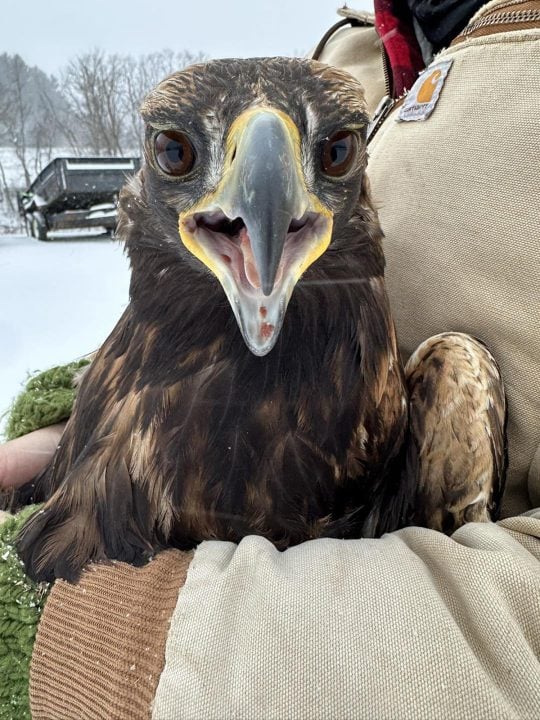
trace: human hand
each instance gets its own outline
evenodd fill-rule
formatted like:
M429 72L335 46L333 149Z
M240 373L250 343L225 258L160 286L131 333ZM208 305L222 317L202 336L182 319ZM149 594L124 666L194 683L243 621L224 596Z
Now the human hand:
M61 423L37 430L0 446L0 488L19 487L32 480L51 460L57 447L66 423Z

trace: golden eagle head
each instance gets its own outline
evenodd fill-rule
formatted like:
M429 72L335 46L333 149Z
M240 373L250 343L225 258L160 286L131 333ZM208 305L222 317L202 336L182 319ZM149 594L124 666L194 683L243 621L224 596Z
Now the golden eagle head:
M256 355L267 355L276 343L293 290L308 270L332 246L339 243L339 230L348 223L360 196L366 162L365 141L367 119L361 86L350 75L313 61L281 58L238 60L221 60L195 65L162 81L145 99L141 111L146 126L144 151L146 161L139 178L123 197L121 225L135 273L132 290L137 287L137 276L155 269L151 286L154 293L167 292L160 284L165 274L180 264L184 272L180 284L198 283L198 303L215 303L212 285L221 284L248 348ZM201 274L211 279L201 298ZM158 255L165 258L160 270L152 258Z

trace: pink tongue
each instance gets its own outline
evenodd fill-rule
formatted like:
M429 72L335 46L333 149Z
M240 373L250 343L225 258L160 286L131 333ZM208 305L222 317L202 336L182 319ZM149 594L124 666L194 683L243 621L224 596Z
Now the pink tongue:
M252 250L249 237L247 232L247 228L243 227L240 231L239 235L240 243L240 248L242 252L246 277L253 288L260 289L261 285L260 277Z

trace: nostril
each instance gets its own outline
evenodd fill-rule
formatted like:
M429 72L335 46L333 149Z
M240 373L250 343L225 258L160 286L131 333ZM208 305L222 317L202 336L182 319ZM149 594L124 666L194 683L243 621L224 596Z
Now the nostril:
M197 214L194 216L197 226L204 228L211 231L229 236L231 238L238 236L245 224L242 218L238 217L232 220L219 211L218 212Z
M292 219L288 229L288 233L294 233L299 231L305 226L307 222L307 218L306 217L298 219Z
M242 218L238 217L231 221L226 231L230 236L234 236L238 235L245 226L245 224Z

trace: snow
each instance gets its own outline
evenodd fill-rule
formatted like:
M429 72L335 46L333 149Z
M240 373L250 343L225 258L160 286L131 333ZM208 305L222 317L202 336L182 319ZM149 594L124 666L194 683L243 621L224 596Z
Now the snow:
M68 362L94 350L103 342L116 323L128 301L129 270L128 262L118 241L100 238L75 238L56 241L41 242L23 235L0 235L0 416L4 413L30 373Z
M105 171L132 170L136 169L134 161L124 162L116 162L113 166L109 161L108 163L90 162L83 162L77 163L68 161L66 164L66 170L81 171L94 170Z
M5 422L2 417L30 374L75 359L96 349L109 334L127 303L129 279L128 263L118 242L106 238L99 228L80 230L60 230L49 233L49 242L41 242L25 236L12 234L21 231L22 223L16 213L10 212L5 198L0 191L0 435ZM8 187L23 189L25 184L20 164L11 148L0 147L0 160ZM73 152L64 148L54 148L50 155L29 149L32 179L54 156L72 156ZM106 218L105 205L94 208Z
M90 228L78 228L53 230L47 231L47 240L72 239L86 239L93 238L105 235L107 232L106 228L100 226Z

